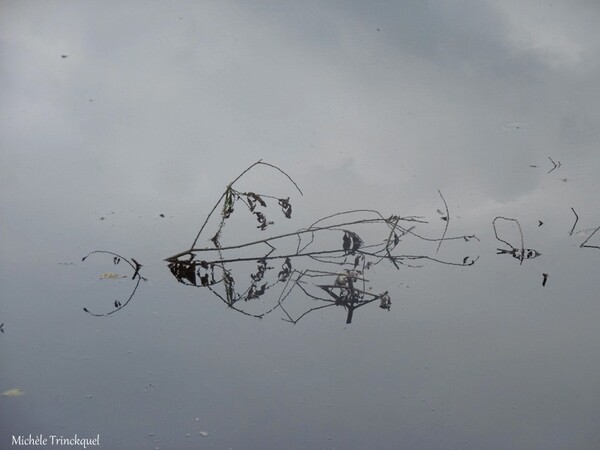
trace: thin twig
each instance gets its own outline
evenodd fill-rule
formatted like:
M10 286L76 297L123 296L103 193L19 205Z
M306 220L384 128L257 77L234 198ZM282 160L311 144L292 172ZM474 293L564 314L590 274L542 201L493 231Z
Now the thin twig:
M449 226L450 220L449 210L448 207L447 203L440 190L438 188L438 192L444 204L446 211L446 218L445 222L446 222L444 230L442 237L439 242L436 251L436 253L438 253L442 243L444 240Z
M552 163L555 166L546 173L550 173L561 166L561 162L560 161L557 163L553 160L552 159L552 158L548 156L548 158Z
M83 263L91 254L107 254L126 262L134 271L132 279L137 279L136 285L127 300L122 304L119 302L115 301L115 305L119 305L112 310L106 313L93 313L86 307L83 308L84 311L92 316L99 317L107 316L115 313L126 307L132 299L136 292L141 280L146 280L146 278L140 275L139 270L142 266L135 259L131 258L133 262L130 261L126 258L114 252L102 250L97 250L89 253L81 259ZM120 262L119 260L114 263Z
M570 229L569 235L572 236L572 233L573 235L577 222L578 224L579 217L575 211L573 207L571 207L572 212L574 213L575 217L576 218L571 230Z
M524 239L522 231L520 224L517 219L498 216L492 222L496 239L502 242L508 246L512 249L516 249L513 245L506 241L500 238L498 235L495 222L497 221L495 220L502 219L508 221L512 221L516 223L518 227L520 235L521 241L521 249L523 252L524 248Z

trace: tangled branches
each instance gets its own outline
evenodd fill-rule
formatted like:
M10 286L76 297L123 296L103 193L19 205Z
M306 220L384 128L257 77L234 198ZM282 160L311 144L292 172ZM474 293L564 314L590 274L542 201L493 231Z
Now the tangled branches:
M370 293L364 273L381 263L389 262L398 270L400 266L419 267L427 261L456 266L472 266L477 259L468 256L459 261L449 261L426 255L401 253L397 251L401 243L409 239L437 244L436 254L443 242L454 240L469 241L478 237L471 235L447 237L450 216L447 203L439 190L446 212L446 224L441 238L429 238L415 231L416 225L427 223L422 217L393 215L386 216L373 209L358 209L334 213L321 218L305 228L236 245L222 245L222 232L240 202L256 218L258 230L265 231L274 222L267 219L266 212L270 202L276 202L285 218L291 218L292 206L289 196L274 196L253 191L243 192L234 188L234 184L254 167L263 165L282 173L298 192L303 192L289 175L274 165L258 161L245 170L229 184L205 220L190 248L165 259L171 272L180 283L208 289L232 309L250 316L260 318L280 307L288 322L296 323L309 312L333 306L341 306L347 310L347 323L351 322L355 309L377 300L383 309L390 310L391 300L388 290L378 294ZM296 286L308 299L322 303L293 317L284 303ZM280 283L286 283L276 303L258 312L248 312L246 305L263 297L267 291ZM216 230L209 240L213 246L197 247L198 241L210 219L220 206L220 220ZM250 275L248 284L240 290L236 286L233 269L244 266L247 272L253 262L257 267ZM363 235L379 235L379 239L366 239ZM337 265L337 270L324 270L327 265ZM250 252L251 256L238 256L240 251ZM290 249L290 240L296 240L295 249ZM277 276L272 272L278 263ZM319 293L311 292L315 287ZM282 247L288 250L277 250Z

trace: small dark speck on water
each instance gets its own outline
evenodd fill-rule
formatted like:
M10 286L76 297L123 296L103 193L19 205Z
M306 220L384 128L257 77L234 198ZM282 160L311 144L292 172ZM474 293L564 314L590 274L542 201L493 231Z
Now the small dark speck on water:
M542 285L544 288L547 282L548 277L548 273L543 273L543 278Z
M159 213L159 217L164 218L165 216L165 215L161 213L160 215Z

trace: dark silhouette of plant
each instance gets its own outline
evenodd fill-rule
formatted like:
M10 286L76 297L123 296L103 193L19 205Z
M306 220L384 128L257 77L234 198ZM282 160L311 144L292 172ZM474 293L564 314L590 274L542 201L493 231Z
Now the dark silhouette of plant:
M96 250L83 257L81 262L83 262L90 256L96 254L112 256L113 265L119 265L122 261L129 265L133 271L131 279L136 282L131 293L127 299L123 302L117 299L114 300L113 304L114 308L106 313L96 313L92 312L86 307L83 308L84 311L92 316L101 317L107 316L113 314L127 306L134 296L141 281L146 281L146 279L140 275L140 270L143 266L133 258L130 260L114 252L101 250Z
M525 259L534 259L542 254L536 250L525 248L523 233L520 224L517 219L499 216L494 219L492 223L495 235L497 240L507 245L511 249L497 249L497 254L509 254L520 261L521 265ZM517 225L520 237L520 247L516 247L506 240L499 237L496 221L501 220L513 222Z
M415 231L417 224L428 223L422 217L391 215L387 217L375 210L361 209L338 212L319 219L306 228L235 245L223 245L222 234L226 221L230 219L240 201L250 213L255 215L258 229L265 231L274 222L267 219L266 212L270 201L276 200L285 218L291 218L292 206L289 197L238 191L234 185L241 177L257 166L263 165L280 172L291 182L298 192L303 192L289 175L274 165L258 161L245 170L229 184L205 220L189 249L166 258L169 268L178 281L184 284L208 289L231 308L250 316L261 318L278 308L282 310L289 321L295 323L311 311L332 306L341 306L347 310L347 323L351 322L355 309L377 300L383 309L390 310L391 301L388 291L378 294L368 292L364 272L383 262L389 262L398 270L400 266L419 267L422 262L429 261L456 266L470 266L478 259L467 256L460 262L448 261L425 255L403 254L396 252L401 242L410 239L437 243L437 254L443 241L479 239L473 235L446 237L450 219L449 208L442 194L438 191L446 209L444 232L441 238L429 238ZM296 286L310 299L324 304L310 308L293 319L289 311L289 303L283 303ZM268 290L281 283L286 283L276 304L259 313L249 313L241 305L262 298ZM220 206L220 222L210 240L212 247L197 247L198 241L210 219ZM253 263L257 266L245 288L239 289L234 277L234 268ZM366 228L370 231L380 229L385 231L378 242L367 242L359 233ZM297 240L295 250L278 251L279 243L289 243L290 238ZM326 282L312 283L321 294L309 292L309 285L317 278ZM338 270L320 270L314 266L335 265ZM253 256L236 256L235 251L251 251ZM277 265L277 275L271 272Z

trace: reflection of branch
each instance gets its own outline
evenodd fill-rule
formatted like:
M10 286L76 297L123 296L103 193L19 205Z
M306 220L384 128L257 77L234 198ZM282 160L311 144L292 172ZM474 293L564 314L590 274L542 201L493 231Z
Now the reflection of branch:
M569 235L571 236L573 233L575 229L577 223L579 219L579 217L575 211L573 207L571 207L572 212L574 213L575 217L576 218L571 230L570 229Z
M96 317L101 317L110 315L115 313L126 307L131 300L135 294L142 278L138 278L135 286L128 299L123 303L119 302L115 300L116 308L106 313L95 313L91 312L88 308L84 307L83 310L89 314Z
M209 290L219 298L230 308L242 314L247 316L261 319L266 313L260 314L252 314L235 307L234 304L236 300L231 302L227 300L216 291L209 286L207 286Z
M342 306L347 312L346 324L352 323L353 314L356 309L377 300L381 300L381 308L390 310L391 301L387 291L380 295L376 295L354 286L356 281L362 281L364 286L364 278L360 277L360 272L350 271L339 272L311 271L306 270L298 273L294 280L289 280L279 298L278 305L287 317L282 320L295 324L297 323L304 317L314 311L334 306ZM307 297L315 301L326 303L321 305L309 308L294 318L283 305L283 301L289 296L291 292L297 285ZM303 281L302 277L335 277L334 284L314 284ZM315 286L327 293L329 297L326 298L312 294L302 284ZM293 283L292 287L288 289L289 283Z

